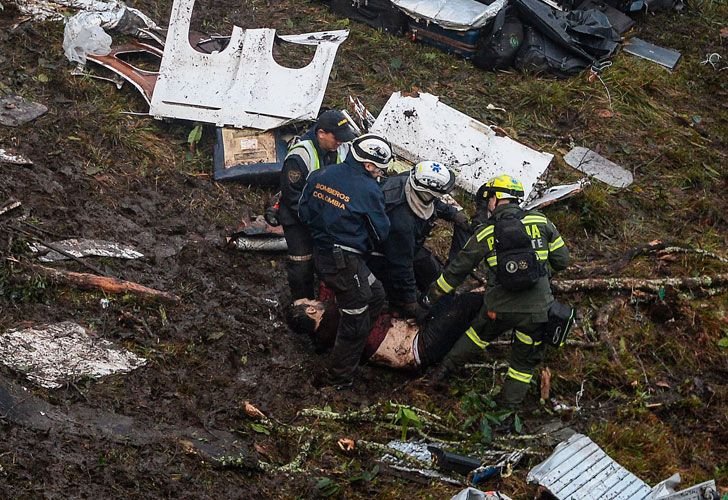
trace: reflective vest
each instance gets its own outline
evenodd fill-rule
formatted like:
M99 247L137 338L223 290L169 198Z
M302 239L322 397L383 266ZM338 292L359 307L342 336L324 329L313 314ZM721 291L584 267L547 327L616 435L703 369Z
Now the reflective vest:
M286 156L286 160L293 155L299 156L306 166L307 166L309 173L319 169L321 165L317 150L312 140L301 140L292 146L289 150ZM350 149L350 143L342 143L337 150L337 156L336 163L342 163L346 158Z

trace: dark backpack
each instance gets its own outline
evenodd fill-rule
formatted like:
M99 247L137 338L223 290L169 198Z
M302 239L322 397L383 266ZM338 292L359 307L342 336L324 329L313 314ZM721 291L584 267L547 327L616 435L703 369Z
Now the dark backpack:
M521 219L526 213L522 211L517 215L507 215L495 221L494 230L495 242L494 247L497 258L497 262L495 271L497 283L508 291L521 291L526 290L534 286L544 274L544 267L539 261L532 244L531 238L527 233Z
M540 74L545 73L562 78L567 78L576 74L591 66L591 61L576 55L559 46L531 26L524 26L524 41L516 57L515 66L522 71Z
M408 17L389 0L330 0L329 4L332 11L337 14L356 21L362 22L370 26L398 35L403 34L406 29L408 22Z
M477 67L488 70L501 70L512 66L517 53L523 42L524 33L522 24L517 15L517 10L512 5L505 5L495 17L489 34L481 37L479 42L477 51L472 60Z

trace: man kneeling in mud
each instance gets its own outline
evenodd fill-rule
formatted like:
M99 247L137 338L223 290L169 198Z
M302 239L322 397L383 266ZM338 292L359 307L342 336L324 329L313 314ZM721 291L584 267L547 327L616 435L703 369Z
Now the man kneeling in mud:
M482 305L483 293L467 293L453 297L451 301L438 303L424 326L419 326L410 321L395 317L386 312L379 316L372 327L361 360L393 368L416 371L424 369L441 361L458 339L467 329ZM319 353L334 345L339 319L339 313L334 302L324 293L320 296L325 300L298 299L286 311L286 319L291 329L298 333L309 335Z

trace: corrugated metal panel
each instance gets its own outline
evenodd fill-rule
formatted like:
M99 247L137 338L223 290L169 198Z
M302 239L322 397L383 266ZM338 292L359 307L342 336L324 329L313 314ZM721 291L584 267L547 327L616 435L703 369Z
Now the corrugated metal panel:
M529 482L536 482L545 487L560 500L623 499L643 499L650 494L651 488L645 483L612 459L598 446L585 435L576 434L568 440L560 444L549 458L534 468L528 475Z

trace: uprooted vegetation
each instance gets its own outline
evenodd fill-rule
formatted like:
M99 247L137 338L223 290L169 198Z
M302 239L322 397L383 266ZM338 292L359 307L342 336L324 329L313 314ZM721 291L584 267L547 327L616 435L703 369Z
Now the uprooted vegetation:
M73 76L60 48L64 29L57 23L17 23L16 12L8 5L1 13L0 91L47 104L49 113L19 129L0 127L0 146L10 146L35 161L32 167L1 165L0 203L14 196L23 206L0 217L0 329L72 319L148 360L145 368L95 381L82 379L57 390L37 389L7 368L0 368L0 379L28 386L28 392L70 416L85 411L129 417L133 422L128 435L100 434L78 424L41 430L1 415L0 473L5 496L237 496L410 496L444 498L456 492L455 487L398 477L377 466L379 444L401 437L407 419L407 435L454 442L452 449L473 454L528 444L531 452L510 477L485 484L514 498L528 498L536 491L525 483L526 471L551 452L553 442L490 436L488 423L501 417L491 403L504 371L490 364L507 356L507 347L497 346L444 393L436 393L408 375L365 365L351 396L324 396L309 384L323 361L306 341L287 330L276 304L285 300L284 260L280 255L239 253L225 248L220 239L244 215L261 213L272 190L211 181L212 128L205 127L195 153L189 154L188 135L195 124L157 121L123 112L145 110L144 101L133 89ZM545 209L572 249L573 264L559 279L724 276L728 204L727 75L701 63L710 52L726 53L726 4L699 0L684 14L662 13L639 20L640 36L684 54L675 73L622 53L594 83L581 76L562 81L512 73L486 73L436 50L335 18L320 3L250 1L241 4L197 2L195 23L202 31L228 33L232 27L273 27L288 33L347 27L353 31L338 53L324 104L342 107L349 92L362 98L376 112L393 91L426 91L473 117L503 127L512 138L558 155L549 172L554 183L579 177L558 158L576 144L596 150L635 173L635 184L617 191L595 181L583 194ZM679 470L686 485L715 477L719 485L728 486L728 350L728 302L724 285L651 290L584 290L559 294L579 308L580 324L574 338L585 344L549 351L545 365L551 368L551 398L573 409L556 414L551 403L540 404L536 385L522 414L524 432L531 435L544 421L559 420L590 437L627 468L652 485ZM131 294L109 295L54 283L31 269L27 243L34 239L51 241L66 236L100 238L134 245L148 257L138 261L92 260L106 274L179 295L179 303L146 302ZM235 440L238 455L221 462L209 459L199 443L220 444ZM165 22L172 2L132 3L159 22ZM353 451L343 451L336 442L343 437L361 442ZM69 260L58 267L86 273L81 264ZM256 406L266 417L251 417L244 402ZM442 227L432 244L439 249L447 229ZM672 246L709 252L664 251ZM486 110L489 102L507 111Z

